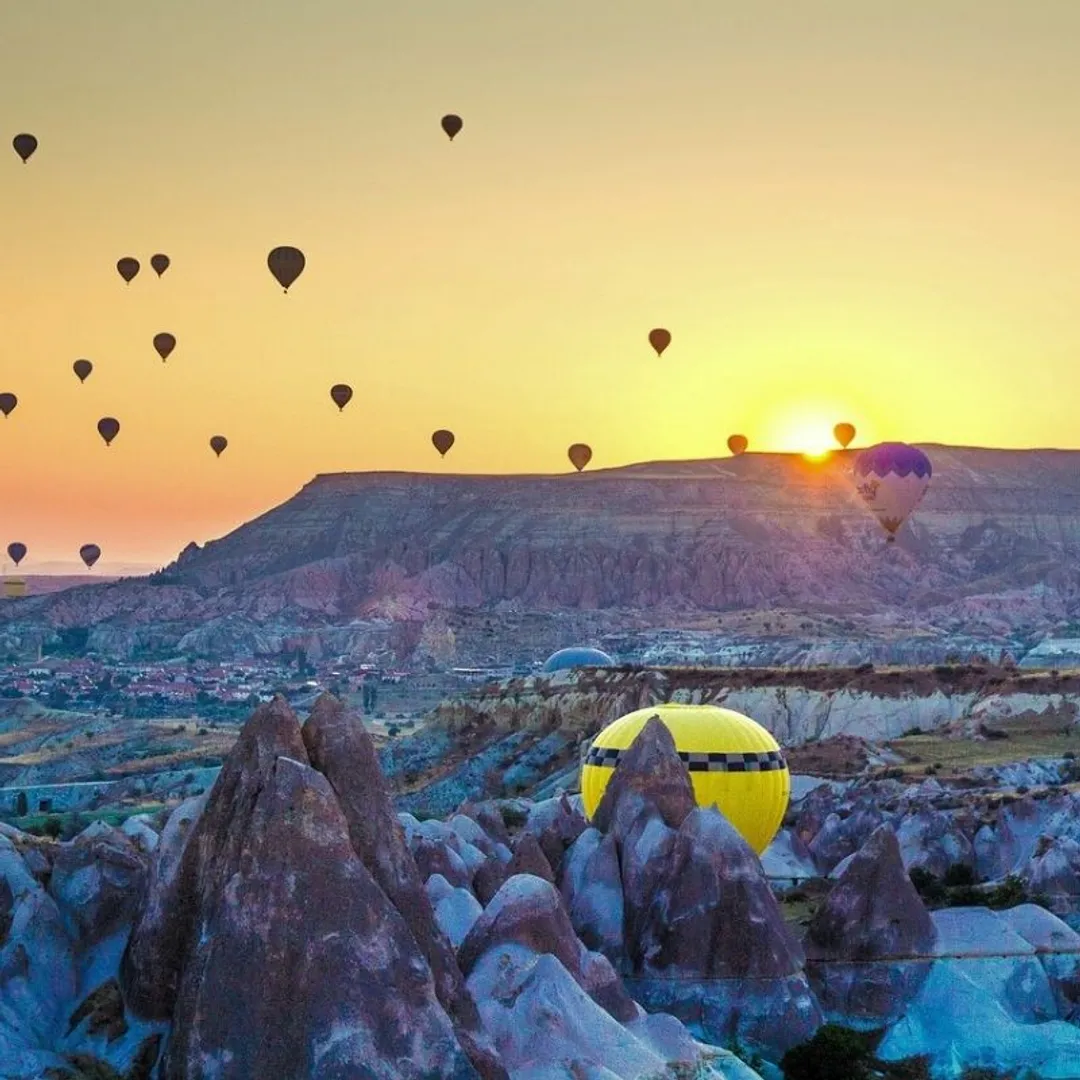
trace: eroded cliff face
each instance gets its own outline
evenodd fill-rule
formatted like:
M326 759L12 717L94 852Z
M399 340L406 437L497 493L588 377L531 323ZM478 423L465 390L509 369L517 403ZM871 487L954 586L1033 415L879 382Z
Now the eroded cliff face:
M384 625L415 624L412 641L390 643L411 653L432 621L453 630L461 663L490 654L493 629L507 657L569 644L583 634L623 634L636 629L691 626L720 634L722 623L699 616L747 609L807 612L822 618L780 632L785 642L804 640L801 651L836 657L860 640L902 650L895 627L926 642L945 634L1016 648L1032 644L1022 639L1080 615L1080 473L1075 452L984 450L928 447L936 472L925 502L891 550L851 493L846 452L817 465L789 455L754 455L715 461L652 464L567 476L431 476L411 474L346 474L318 477L287 502L203 549L192 546L157 577L21 600L5 606L3 641L16 642L35 628L96 626L94 647L118 651L138 645L273 653L291 635L355 623L360 634L389 634ZM766 624L753 635L767 641L773 631ZM461 612L484 612L479 623Z

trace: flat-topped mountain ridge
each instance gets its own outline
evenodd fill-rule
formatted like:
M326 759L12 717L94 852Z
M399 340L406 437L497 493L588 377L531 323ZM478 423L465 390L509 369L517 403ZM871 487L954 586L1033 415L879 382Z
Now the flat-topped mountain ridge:
M922 630L1007 635L1019 629L1036 635L1063 628L1080 613L1080 451L990 449L925 445L935 470L927 496L892 547L855 496L850 476L855 449L814 461L799 455L749 453L739 458L649 463L562 475L320 474L286 502L206 546L189 545L174 563L153 576L8 603L0 619L58 626L173 624L178 635L217 619L277 626L281 634L366 620L412 624L412 648L426 626L446 612L486 612L495 620L529 611L567 616L567 634L618 632L630 627L681 627L692 613L784 610L860 617L887 626L911 623Z

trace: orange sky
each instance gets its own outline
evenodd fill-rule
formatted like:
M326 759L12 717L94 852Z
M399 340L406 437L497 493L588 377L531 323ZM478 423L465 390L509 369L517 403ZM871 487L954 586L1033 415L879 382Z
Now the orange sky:
M589 0L424 2L152 0L53 0L0 7L4 144L0 149L0 390L18 393L20 406L0 428L0 549L19 539L32 549L22 569L73 558L82 542L101 544L101 573L126 561L168 562L185 542L216 537L285 498L321 470L557 471L570 442L590 442L594 468L653 458L715 456L735 430L760 449L803 449L826 438L837 419L855 422L861 443L887 438L1010 446L1080 446L1075 417L1080 333L1080 5L1073 0L835 0ZM302 247L309 267L286 297L269 277L264 257L278 243ZM119 256L167 252L174 263L160 282L147 266L128 288L113 269ZM25 168L9 147L17 131L34 132L42 145ZM675 340L659 361L645 341L652 326L668 326ZM107 450L94 429L103 414L119 417L123 431ZM443 425L459 437L444 463L427 441ZM354 400L340 416L327 394L338 380L354 385ZM164 366L150 343L164 329L180 342ZM453 110L466 125L451 145L437 121ZM97 366L85 386L70 371L80 356ZM217 432L231 441L220 461L206 443Z

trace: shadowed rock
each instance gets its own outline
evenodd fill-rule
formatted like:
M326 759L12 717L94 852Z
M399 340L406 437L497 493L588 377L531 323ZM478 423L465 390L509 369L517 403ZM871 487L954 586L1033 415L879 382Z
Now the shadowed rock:
M591 997L621 1023L636 1018L639 1012L609 962L599 954L589 952L576 937L559 893L550 883L529 875L516 875L506 882L474 925L461 945L458 956L462 971L468 976L484 954L498 946L515 945L523 947L538 955L549 954L555 957Z
M904 868L896 835L888 825L882 825L852 858L810 923L806 940L807 957L814 959L868 960L928 955L935 938L933 922Z
M204 810L190 826L190 833L170 838L173 851L160 853L165 865L155 864L149 899L134 927L121 967L121 983L129 1006L143 1017L165 1020L172 1015L184 963L189 959L201 905L222 894L233 872L242 863L255 804L279 756L306 763L307 757L297 718L283 698L278 697L256 709L239 736L207 798Z
M684 762L678 756L671 733L657 715L649 719L615 768L593 817L593 824L604 833L612 828L619 807L637 804L639 800L630 797L636 795L654 805L665 825L677 829L696 804L688 770Z
M513 857L508 868L508 877L518 874L528 874L541 878L550 883L555 884L555 877L549 862L537 840L530 833L523 833L513 844Z
M896 835L889 825L880 826L853 856L813 918L807 931L806 950L813 987L826 1010L845 1017L881 1020L898 1017L926 979L936 938L934 923L906 873Z

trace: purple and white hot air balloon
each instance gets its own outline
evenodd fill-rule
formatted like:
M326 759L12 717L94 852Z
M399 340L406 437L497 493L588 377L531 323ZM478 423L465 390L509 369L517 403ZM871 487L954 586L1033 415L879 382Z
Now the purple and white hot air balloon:
M888 542L893 543L898 532L908 517L920 503L929 485L932 474L932 466L929 458L920 450L904 443L882 443L862 451L856 459L853 472L857 493L885 530Z

